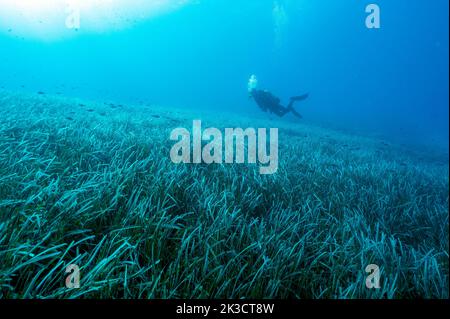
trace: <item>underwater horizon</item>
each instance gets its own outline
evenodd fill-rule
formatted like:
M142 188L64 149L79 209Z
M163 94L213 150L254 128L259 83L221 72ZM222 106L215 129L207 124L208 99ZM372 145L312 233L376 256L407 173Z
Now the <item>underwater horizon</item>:
M306 1L300 0L128 0L0 0L0 298L175 299L448 299L449 293L449 89L449 2L445 0ZM66 281L69 267L82 278Z
M106 99L127 102L144 102L195 109L204 108L221 112L231 110L241 113L259 114L258 109L246 97L247 79L253 74L257 74L261 86L272 91L285 100L292 96L310 92L310 99L301 107L307 121L328 127L381 136L390 140L411 145L432 145L448 150L448 1L440 0L424 5L423 1L378 1L383 8L381 29L367 29L365 24L367 4L358 0L346 1L321 0L320 4L309 1L275 1L270 0L230 1L133 1L139 3L163 3L154 9L148 7L149 18L133 17L132 2L117 7L115 13L81 16L79 30L64 29L65 14L46 27L46 12L29 17L27 21L39 20L28 33L22 25L27 23L20 19L2 22L0 26L1 74L0 86L11 89L57 93L100 100ZM178 7L165 10L158 8L166 4ZM92 26L92 20L103 21L101 26Z

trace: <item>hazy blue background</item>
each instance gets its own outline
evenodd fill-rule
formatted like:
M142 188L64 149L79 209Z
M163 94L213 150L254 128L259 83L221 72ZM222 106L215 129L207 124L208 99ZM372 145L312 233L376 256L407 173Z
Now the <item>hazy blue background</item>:
M273 12L274 0L200 0L174 12L137 24L132 28L116 32L87 35L56 41L42 41L14 36L14 31L0 30L0 86L10 89L41 90L50 93L61 92L65 95L128 102L144 102L190 108L209 108L217 111L260 112L247 96L247 80L251 74L257 74L261 88L267 88L285 100L290 96L310 92L311 99L297 106L305 121L368 134L380 134L399 142L417 144L436 144L448 149L448 67L448 0L376 0L372 1L352 0L304 0L278 1L285 11L286 19L277 20ZM368 30L365 26L365 5L374 2L381 7L382 26L381 30Z

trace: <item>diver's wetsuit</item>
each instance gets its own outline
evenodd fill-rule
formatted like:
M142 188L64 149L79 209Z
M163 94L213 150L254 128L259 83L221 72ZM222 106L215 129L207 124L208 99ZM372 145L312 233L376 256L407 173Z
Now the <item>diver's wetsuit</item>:
M275 114L280 117L282 117L291 111L296 117L302 118L302 116L294 110L293 105L296 101L305 100L308 96L308 94L291 98L288 107L283 107L280 103L280 99L276 97L269 92L268 91L260 90L253 89L250 94L261 109L265 112L269 111Z

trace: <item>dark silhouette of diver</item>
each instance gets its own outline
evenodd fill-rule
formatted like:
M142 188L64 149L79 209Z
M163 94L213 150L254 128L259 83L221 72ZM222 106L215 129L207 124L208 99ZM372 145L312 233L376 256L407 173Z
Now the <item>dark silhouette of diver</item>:
M309 94L305 94L300 96L291 97L289 103L287 107L282 106L280 103L280 99L267 91L263 90L252 89L250 92L250 95L264 112L269 112L281 117L285 115L290 112L298 118L303 118L293 107L295 102L304 100L308 98Z

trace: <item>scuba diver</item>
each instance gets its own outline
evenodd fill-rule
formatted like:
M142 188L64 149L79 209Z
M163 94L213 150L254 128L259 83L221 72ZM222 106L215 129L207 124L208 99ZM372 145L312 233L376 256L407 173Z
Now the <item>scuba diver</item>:
M291 97L290 102L286 108L280 104L280 99L275 96L269 92L265 90L260 90L256 89L258 82L256 76L252 75L248 83L248 90L250 95L264 112L269 112L281 117L285 115L290 112L298 118L303 118L293 107L295 102L304 100L308 98L309 94L305 94L300 96Z

